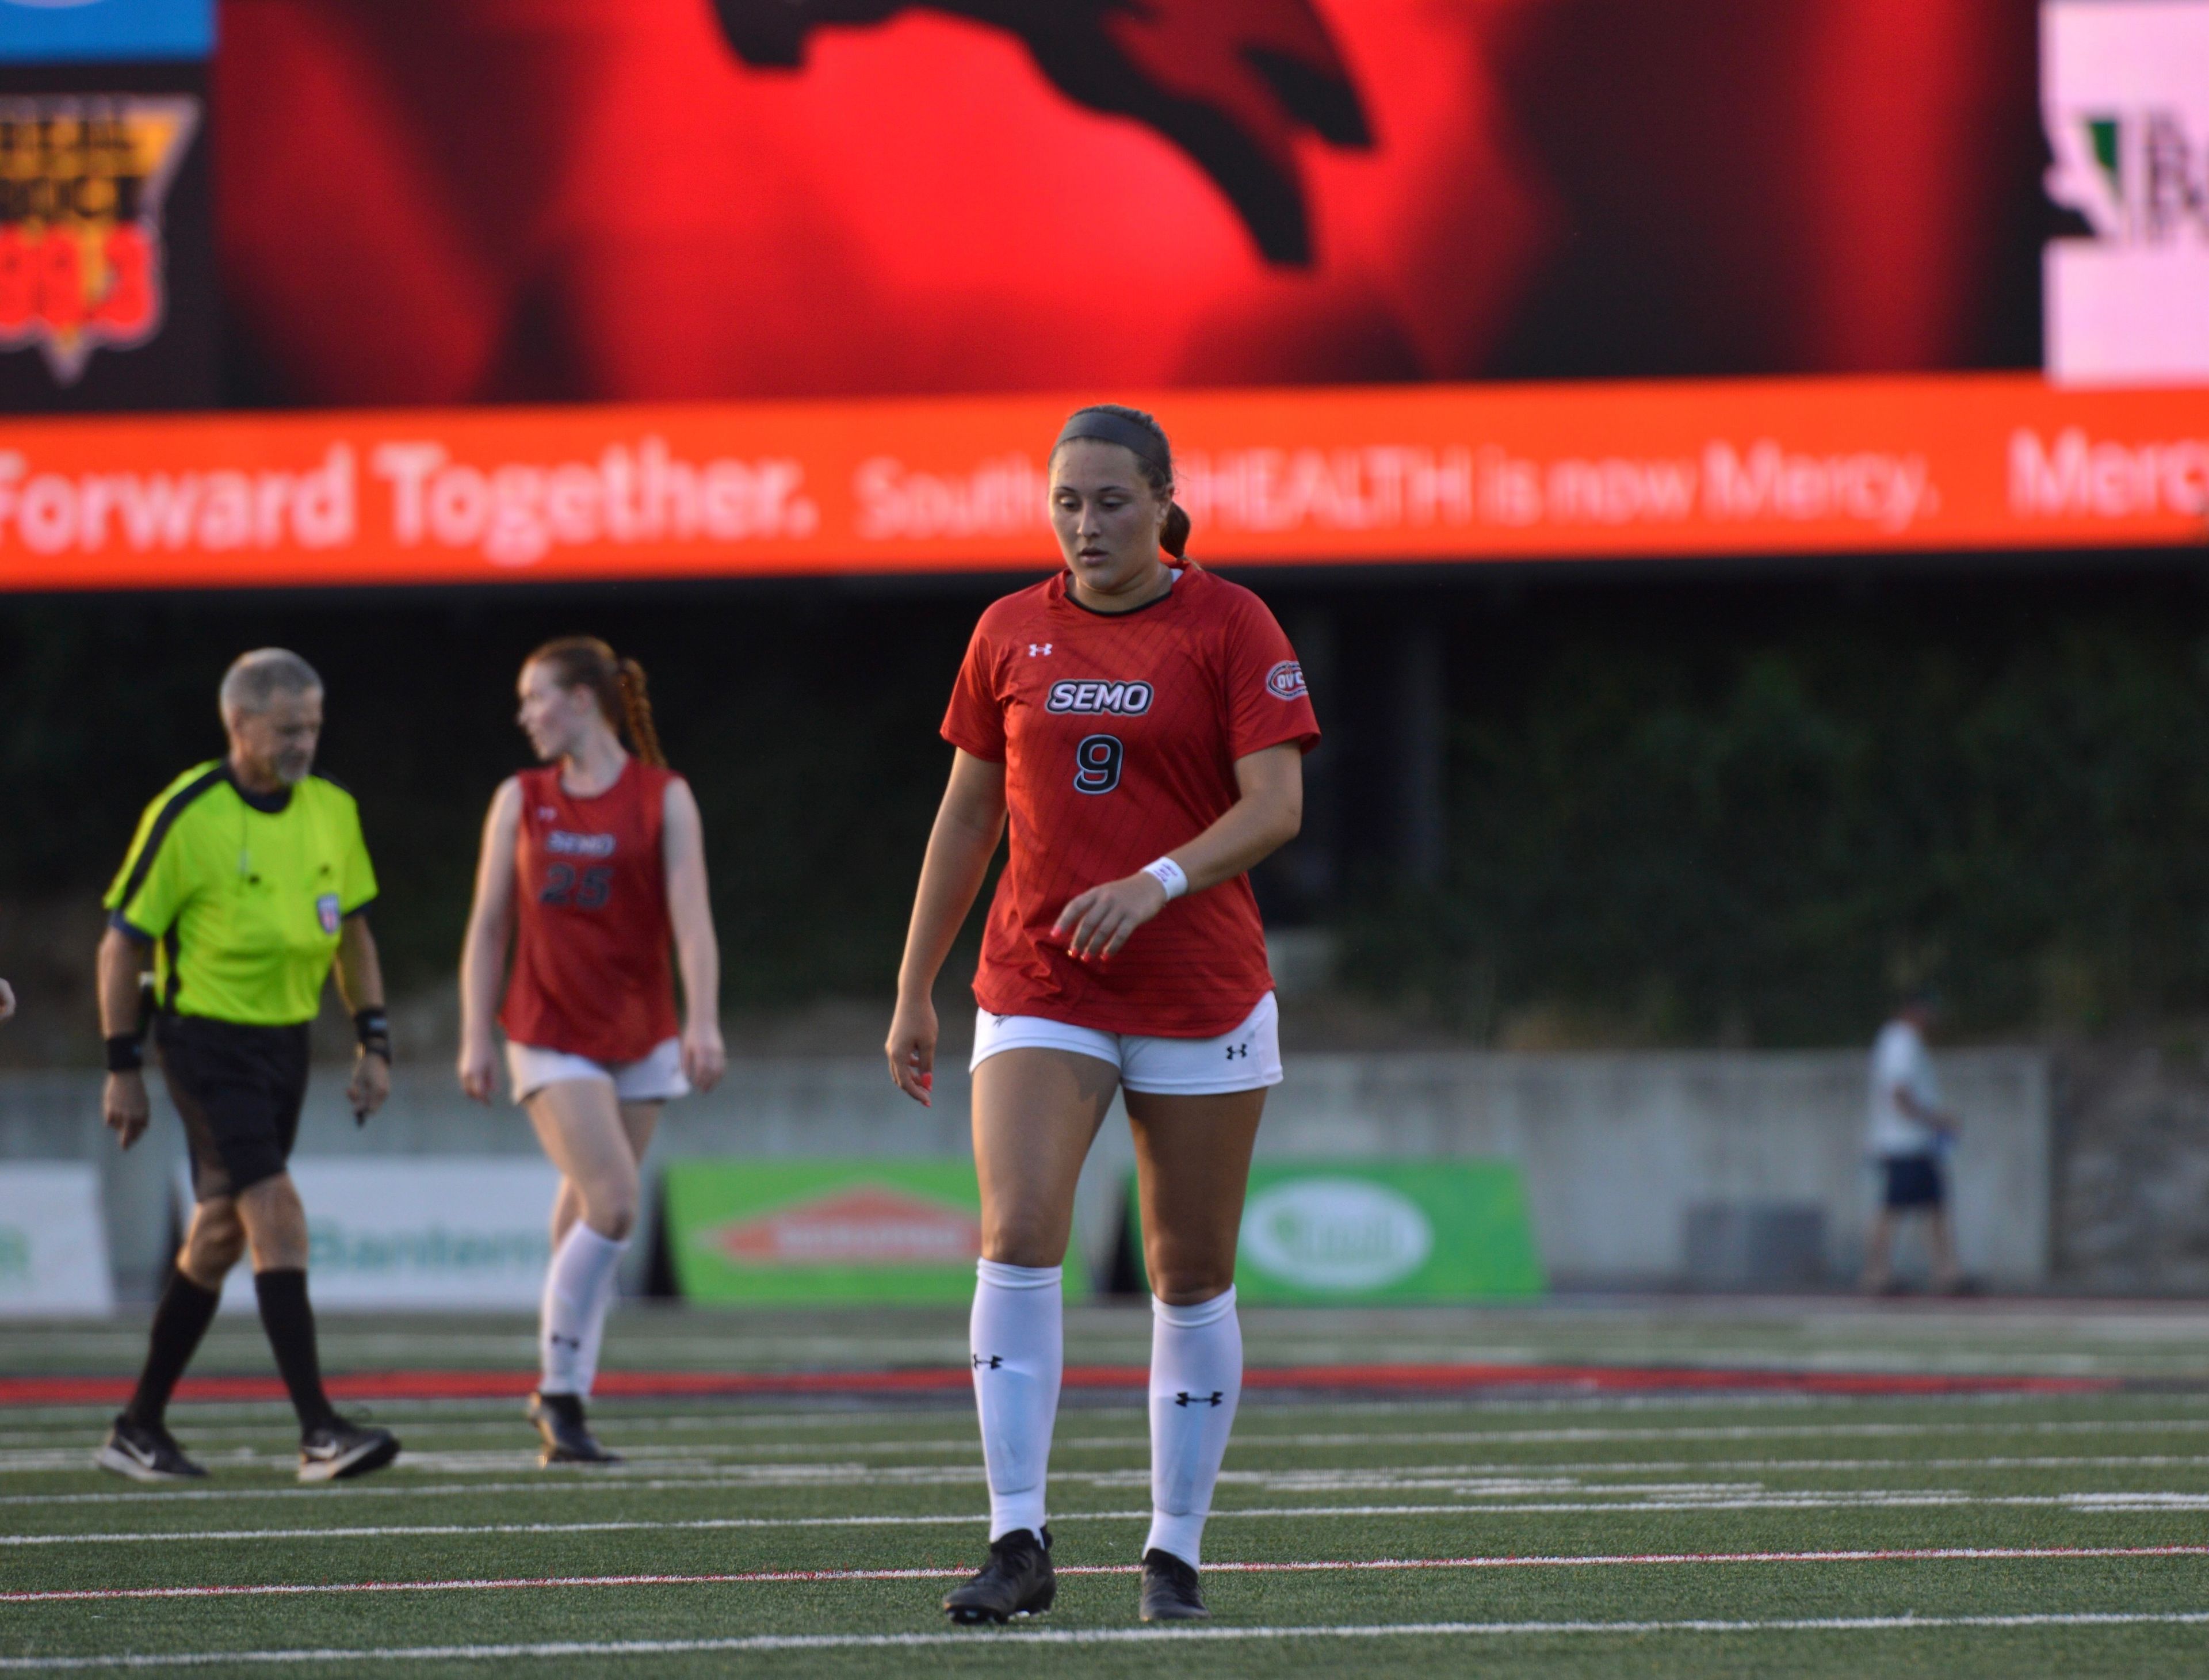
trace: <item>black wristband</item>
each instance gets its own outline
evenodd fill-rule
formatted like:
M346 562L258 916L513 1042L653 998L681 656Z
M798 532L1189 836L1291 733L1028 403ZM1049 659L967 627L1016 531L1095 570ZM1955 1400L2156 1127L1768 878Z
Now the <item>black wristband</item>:
M381 1007L360 1009L353 1016L358 1042L363 1053L379 1056L388 1064L394 1059L388 1013Z
M142 1040L135 1033L106 1036L105 1042L106 1070L111 1074L141 1070L144 1062Z

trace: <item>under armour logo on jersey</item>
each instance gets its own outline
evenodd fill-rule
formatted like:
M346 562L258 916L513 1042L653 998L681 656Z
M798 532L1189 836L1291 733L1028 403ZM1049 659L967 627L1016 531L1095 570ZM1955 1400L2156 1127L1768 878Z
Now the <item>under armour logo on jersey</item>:
M1053 644L1047 642L1038 644L1031 642L1027 647L1030 658L1051 656Z
M1209 1394L1194 1394L1188 1391L1178 1391L1176 1396L1176 1406L1184 1408L1193 1404L1202 1404L1218 1407L1224 1404L1224 1391L1213 1391Z
M556 809L549 807L539 807L537 812L538 821L548 822L557 820L558 813Z
M1249 1045L1246 1043L1242 1045L1225 1046L1225 1056L1227 1060L1247 1059Z
M988 1356L975 1354L970 1357L972 1366L978 1370L984 1369L995 1370L1002 1368L1004 1363L1002 1356L993 1355Z

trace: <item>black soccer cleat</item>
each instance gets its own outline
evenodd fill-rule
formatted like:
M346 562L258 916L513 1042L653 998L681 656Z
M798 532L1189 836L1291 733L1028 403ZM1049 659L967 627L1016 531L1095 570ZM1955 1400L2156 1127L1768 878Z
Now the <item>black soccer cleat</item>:
M1201 1599L1197 1569L1176 1555L1154 1547L1145 1553L1141 1560L1142 1575L1139 1615L1143 1623L1208 1620L1210 1613Z
M363 1476L389 1465L399 1454L400 1443L390 1431L378 1427L364 1426L340 1418L307 1431L301 1442L298 1480L306 1483L322 1483Z
M976 1575L946 1595L942 1605L951 1620L966 1626L988 1622L1002 1624L1011 1617L1048 1611L1055 1599L1056 1584L1050 1556L1052 1536L1046 1526L1040 1538L1027 1529L1012 1531L990 1544L989 1561Z
M190 1460L162 1425L137 1423L126 1415L118 1415L93 1460L98 1466L142 1482L155 1483L203 1478L208 1474L202 1466Z
M622 1456L604 1448L588 1430L581 1398L574 1394L538 1393L531 1394L525 1414L537 1426L545 1442L539 1459L540 1466L560 1464L618 1464Z

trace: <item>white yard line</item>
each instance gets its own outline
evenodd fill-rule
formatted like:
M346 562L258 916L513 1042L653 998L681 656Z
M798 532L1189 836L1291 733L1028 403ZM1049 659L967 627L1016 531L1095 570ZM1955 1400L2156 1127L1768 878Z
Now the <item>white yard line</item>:
M1592 1474L1631 1475L1707 1472L1925 1471L2113 1468L2209 1468L2209 1454L2104 1454L2082 1455L1989 1455L1933 1458L1904 1457L1490 1462L1436 1465L1369 1465L1243 1468L1226 1473L1250 1482L1325 1476L1538 1478ZM903 1465L862 1460L754 1463L725 1460L715 1447L701 1444L678 1453L623 1450L629 1464L546 1478L533 1448L507 1451L405 1451L394 1467L425 1474L511 1474L533 1485L639 1485L646 1477L683 1477L742 1484L834 1485L852 1480L963 1481L980 1473L978 1440L960 1442L959 1451L975 1456L974 1463ZM89 1445L75 1444L40 1452L0 1452L0 1475L82 1470L92 1461ZM202 1454L207 1462L225 1468L290 1470L295 1454L239 1449ZM1146 1476L1145 1464L1114 1470L1060 1469L1055 1478L1109 1484L1117 1478ZM844 1449L890 1459L903 1448L870 1443ZM0 1495L0 1506L47 1502L53 1495ZM1236 1442L1236 1457L1247 1460L1266 1444ZM1147 1442L1129 1442L1126 1449L1147 1460ZM1375 1440L1375 1448L1406 1443ZM486 1490L507 1484L479 1484Z
M1445 1558L1217 1563L1205 1566L1212 1574L1285 1574L1777 1564L2183 1558L2209 1557L2209 1544L2125 1547L1921 1548L1843 1551L1466 1557ZM237 1584L156 1587L0 1591L0 1604L481 1591L675 1585L761 1584L954 1579L970 1572L953 1568L880 1568L840 1570L764 1570L703 1574L653 1574L370 1581L366 1582ZM1135 1575L1139 1565L1062 1566L1055 1573L1067 1576Z
M1972 1508L2059 1509L2095 1514L2209 1511L2209 1493L2116 1491L2047 1495L1981 1496L1956 1491L1871 1490L1809 1493L1759 1492L1664 1499L1597 1499L1469 1503L1331 1504L1213 1509L1211 1520L1366 1517L1450 1517L1542 1514ZM982 1521L980 1513L919 1515L760 1516L528 1523L349 1525L312 1527L135 1531L0 1534L0 1548L119 1544L459 1537L489 1535L945 1526ZM1053 1522L1148 1520L1148 1509L1057 1513Z
M1005 1644L1065 1647L1204 1641L1236 1642L1342 1639L1698 1635L2166 1626L2209 1625L2209 1611L2166 1612L2086 1612L1941 1617L1878 1617L1754 1620L1574 1621L1232 1627L1227 1626L1078 1629L1030 1629L894 1634L766 1635L695 1640L579 1641L364 1648L336 1647L0 1658L0 1671L72 1671L208 1666L226 1664L276 1665L603 1658L856 1649L900 1649L966 1646L975 1649Z
M1224 1472L1223 1482L1255 1484L1340 1476L1442 1476L1514 1478L1523 1482L1586 1474L1676 1474L1687 1472L1794 1473L1921 1470L1930 1472L2093 1469L2209 1469L2209 1454L2099 1454L1917 1459L1899 1458L1689 1460L1611 1460L1538 1464L1489 1463L1402 1470L1326 1467L1308 1471ZM717 1466L677 1479L656 1465L648 1475L627 1475L601 1468L541 1470L531 1457L527 1475L504 1481L412 1484L385 1479L348 1487L337 1496L350 1501L367 1497L434 1497L512 1494L569 1496L580 1492L688 1491L753 1484L754 1478L737 1467ZM328 1502L331 1490L294 1486L137 1489L101 1492L0 1495L0 1508L306 1499ZM1147 1471L1085 1472L1055 1469L1053 1480L1106 1484L1147 1475ZM912 1478L938 1473L932 1468L870 1467L868 1474ZM289 1454L268 1459L271 1466L288 1469L293 1460ZM87 1456L81 1453L71 1468L82 1468ZM978 1443L968 1442L965 1450L978 1452ZM226 1467L236 1460L214 1460Z

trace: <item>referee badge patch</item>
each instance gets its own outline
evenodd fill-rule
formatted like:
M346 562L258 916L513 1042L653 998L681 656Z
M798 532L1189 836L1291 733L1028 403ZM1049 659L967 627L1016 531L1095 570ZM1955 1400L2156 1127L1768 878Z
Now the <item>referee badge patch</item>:
M341 918L340 897L334 894L326 894L318 896L316 902L319 922L323 933L335 936L340 930Z
M1274 665L1267 674L1266 683L1269 691L1282 701L1291 701L1304 696L1308 691L1303 673L1299 661L1285 660Z

